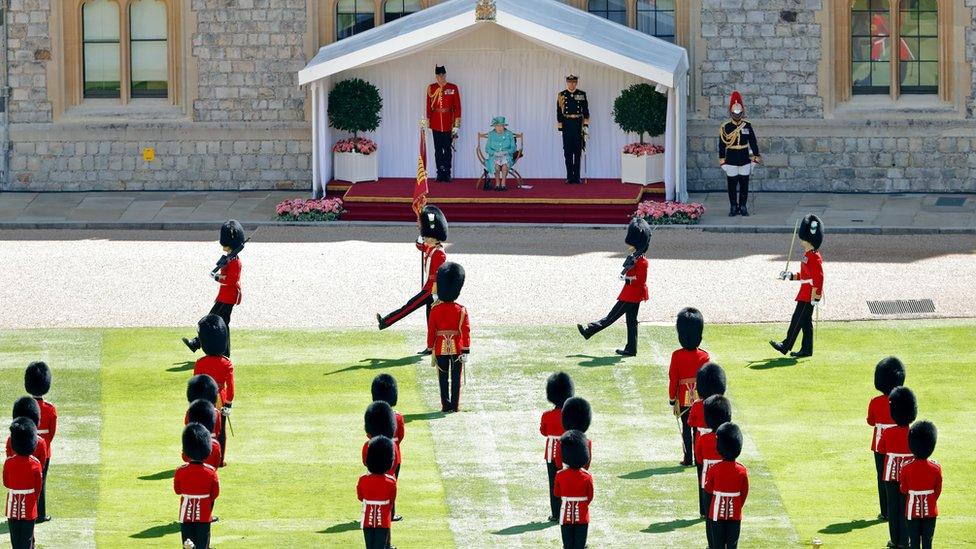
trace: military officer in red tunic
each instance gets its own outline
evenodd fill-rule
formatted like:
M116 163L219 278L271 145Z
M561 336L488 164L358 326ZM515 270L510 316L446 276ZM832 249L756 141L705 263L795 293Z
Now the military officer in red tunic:
M824 274L822 257L819 250L824 240L824 230L822 221L815 214L809 214L800 223L797 235L801 242L805 252L801 262L801 268L799 273L784 271L780 273L780 278L784 280L801 281L801 286L795 300L797 302L786 337L782 342L770 341L771 346L784 355L788 353L795 358L810 357L813 353L813 315L815 308L823 296ZM800 352L790 352L801 331L802 337Z
M429 85L426 92L426 115L429 126L432 130L435 150L435 161L437 172L437 182L450 182L452 177L452 167L453 141L457 138L461 122L461 98L458 86L447 81L447 75L445 66L435 66L435 82Z

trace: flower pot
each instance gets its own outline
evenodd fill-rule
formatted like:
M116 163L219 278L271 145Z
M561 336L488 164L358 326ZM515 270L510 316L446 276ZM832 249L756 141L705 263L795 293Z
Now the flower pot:
M662 182L664 178L664 154L642 155L622 154L622 161L621 178L622 182L644 185L655 183Z
M334 164L334 179L351 183L356 183L366 181L378 181L378 152L367 155L354 152L333 152Z

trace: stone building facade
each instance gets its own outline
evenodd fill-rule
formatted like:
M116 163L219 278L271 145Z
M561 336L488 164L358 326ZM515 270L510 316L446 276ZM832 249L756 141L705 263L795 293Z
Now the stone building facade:
M3 88L0 185L3 190L129 190L310 189L311 176L310 112L307 91L298 87L296 73L321 45L433 4L437 0L7 0L0 31L7 46L0 58ZM758 132L766 166L753 179L762 190L893 191L976 191L976 0L859 0L673 0L562 0L567 3L687 47L692 66L689 129L688 179L691 190L725 189L716 154L718 125L725 118L729 93L736 88L744 95L749 117ZM142 35L156 27L156 56L145 54ZM165 13L165 24L140 19L142 13ZM157 93L146 95L146 79L157 83ZM867 67L870 72L867 81L858 72Z

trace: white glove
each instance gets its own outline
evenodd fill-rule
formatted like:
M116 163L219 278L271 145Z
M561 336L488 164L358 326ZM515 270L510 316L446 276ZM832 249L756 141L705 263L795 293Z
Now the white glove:
M425 242L425 240L423 236L418 236L416 241L418 245L423 245Z
M453 138L457 138L459 134L459 128L457 127L453 127L452 130L452 136Z
M781 271L779 274L779 278L782 280L791 280L792 278L792 273L791 273L787 271Z
M231 414L231 410L232 410L230 406L224 406L221 408L221 412L224 417L229 417Z
M462 353L459 358L459 359L462 364L466 364L468 360L468 354L466 353Z
M588 126L589 125L584 125L583 128L583 134L588 136L589 131Z

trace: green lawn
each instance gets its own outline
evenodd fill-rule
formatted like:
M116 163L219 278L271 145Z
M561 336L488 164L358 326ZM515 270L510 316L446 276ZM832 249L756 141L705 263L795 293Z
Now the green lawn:
M361 467L362 412L369 400L369 380L383 370L396 375L401 391L399 407L408 420L398 510L406 519L394 526L393 540L400 548L557 547L558 529L543 522L548 514L538 417L545 408L544 381L553 370L566 369L594 408L593 440L596 489L590 539L592 547L704 547L704 525L698 520L693 470L678 468L677 426L667 407L665 361L677 344L671 327L642 327L642 355L631 360L608 355L623 336L621 325L584 343L573 328L477 328L460 414L444 417L439 412L435 374L427 361L413 355L422 334L406 331L304 332L234 331L234 356L238 382L227 467L220 472L222 486L213 541L221 547L327 547L361 546L355 486ZM920 417L934 421L941 431L935 458L943 463L945 482L936 546L964 545L976 539L972 494L976 473L976 444L971 441L976 405L964 398L976 391L972 321L825 324L818 328L817 356L797 363L773 356L765 341L782 333L779 325L708 326L705 347L727 370L735 418L748 437L742 461L750 470L752 486L743 527L742 547L797 547L819 536L827 547L882 547L887 526L877 521L869 427L864 422L875 361L888 354L900 355L908 366L908 384L919 396ZM49 511L56 520L36 528L40 547L178 547L177 498L172 492L172 470L179 465L179 441L191 358L172 329L50 330L0 332L0 393L8 404L22 393L22 369L30 360L45 359L54 367L53 400L61 418L49 485Z

